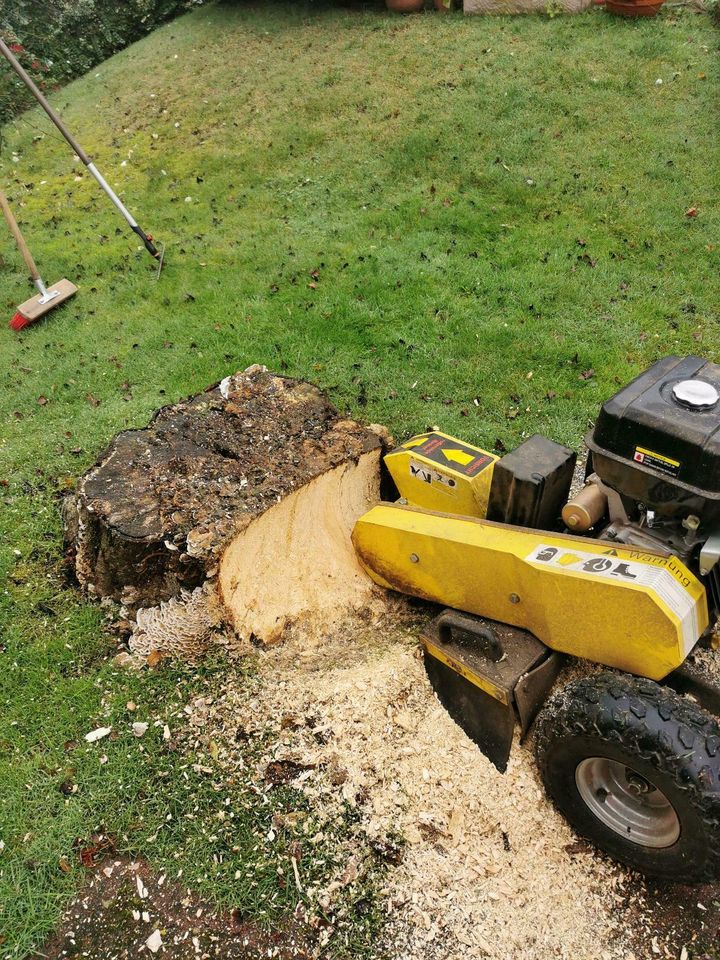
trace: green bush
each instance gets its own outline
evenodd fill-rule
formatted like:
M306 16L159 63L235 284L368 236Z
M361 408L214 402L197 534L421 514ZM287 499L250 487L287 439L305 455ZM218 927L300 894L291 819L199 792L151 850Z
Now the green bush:
M0 33L38 85L44 90L55 89L71 79L84 73L95 65L178 14L204 0L52 0L14 0L7 4L0 3ZM0 62L0 124L29 105L30 95L8 66Z

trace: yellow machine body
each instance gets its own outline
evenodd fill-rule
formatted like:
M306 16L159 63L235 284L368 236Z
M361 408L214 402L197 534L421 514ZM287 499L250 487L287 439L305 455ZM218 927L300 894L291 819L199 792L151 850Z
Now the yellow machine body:
M429 510L414 504L380 503L359 519L353 533L353 543L362 564L372 578L382 586L528 630L551 649L657 680L679 667L709 623L705 587L677 558L621 547L609 542L510 526L448 511Z
M467 516L485 517L494 465L499 457L440 432L431 432L416 436L387 455L384 460L402 498L414 505L428 509Z

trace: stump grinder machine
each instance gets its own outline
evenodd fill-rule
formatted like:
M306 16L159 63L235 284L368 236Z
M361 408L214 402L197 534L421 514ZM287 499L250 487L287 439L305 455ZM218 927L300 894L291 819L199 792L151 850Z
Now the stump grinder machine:
M537 434L501 458L439 432L420 434L389 453L384 460L400 499L377 504L358 520L353 533L354 546L365 570L380 586L441 604L445 608L423 633L424 658L430 681L444 707L502 773L506 768L516 724L523 738L533 726L539 770L548 793L576 831L619 860L647 874L689 883L720 877L720 661L714 629L720 603L720 367L693 356L661 359L605 403L586 441L588 452L584 486L571 496L576 454ZM569 682L558 679L570 656L587 662Z

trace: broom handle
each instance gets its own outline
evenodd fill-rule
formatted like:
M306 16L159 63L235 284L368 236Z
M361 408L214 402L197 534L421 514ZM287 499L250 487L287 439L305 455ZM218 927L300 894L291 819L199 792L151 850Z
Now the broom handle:
M2 38L0 36L0 52L5 57L12 68L28 89L69 144L73 150L126 221L132 230L139 236L148 252L156 259L161 259L161 254L155 246L152 237L144 232L96 167L91 159L72 134Z
M0 206L9 228L15 240L33 280L37 283L38 281L42 282L39 272L28 246L20 230L19 226L9 205L5 194L0 190Z

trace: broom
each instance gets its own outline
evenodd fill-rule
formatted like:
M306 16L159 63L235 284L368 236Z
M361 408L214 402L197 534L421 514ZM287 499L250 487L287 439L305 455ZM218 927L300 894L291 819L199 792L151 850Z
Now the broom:
M12 234L39 293L18 306L17 311L9 323L10 328L17 331L38 320L47 313L73 296L77 291L78 287L66 279L62 279L49 289L45 285L4 193L0 190L0 206Z

